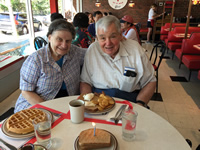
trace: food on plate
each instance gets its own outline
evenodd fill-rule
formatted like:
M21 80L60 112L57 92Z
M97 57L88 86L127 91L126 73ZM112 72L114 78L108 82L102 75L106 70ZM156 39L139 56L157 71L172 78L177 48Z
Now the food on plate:
M94 96L94 94L93 93L90 93L83 95L85 101L86 100L90 101Z
M94 135L94 129L89 129L82 131L79 136L79 144L80 148L86 150L90 149L101 148L110 147L111 145L111 137L110 133L104 130L100 129L96 129L95 136Z
M10 132L12 132L18 134L26 134L31 132L34 131L34 127L32 122L33 122L34 118L37 122L41 122L45 120L46 120L46 113L39 109L26 109L21 111L20 111L16 113L9 117L6 123L7 130Z
M85 94L80 95L79 99L84 100L85 102L85 109L91 112L102 111L106 109L111 108L114 104L115 103L113 99L109 96L105 95L105 94L103 91L101 94L95 93L90 93L83 95Z

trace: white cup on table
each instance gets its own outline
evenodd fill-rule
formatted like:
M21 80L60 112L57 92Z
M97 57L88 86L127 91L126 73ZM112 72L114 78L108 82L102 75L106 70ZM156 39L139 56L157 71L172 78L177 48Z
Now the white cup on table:
M69 102L70 113L71 121L74 123L80 123L84 120L84 116L85 102L82 100L73 100Z

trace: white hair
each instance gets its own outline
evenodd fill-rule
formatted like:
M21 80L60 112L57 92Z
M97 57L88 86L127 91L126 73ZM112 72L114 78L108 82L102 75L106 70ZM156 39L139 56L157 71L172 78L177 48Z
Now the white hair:
M105 16L98 20L95 25L96 35L98 35L97 31L99 30L97 29L103 29L104 31L105 32L106 32L108 27L112 24L114 23L116 27L118 32L121 33L121 27L120 20L114 16L112 15L110 16Z

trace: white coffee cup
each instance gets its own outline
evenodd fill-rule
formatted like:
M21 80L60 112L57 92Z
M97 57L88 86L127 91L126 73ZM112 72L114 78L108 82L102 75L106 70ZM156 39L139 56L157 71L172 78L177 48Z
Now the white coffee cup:
M84 112L85 102L83 100L79 100L75 99L77 100L73 100L69 102L70 113L71 121L74 123L81 123L84 119Z

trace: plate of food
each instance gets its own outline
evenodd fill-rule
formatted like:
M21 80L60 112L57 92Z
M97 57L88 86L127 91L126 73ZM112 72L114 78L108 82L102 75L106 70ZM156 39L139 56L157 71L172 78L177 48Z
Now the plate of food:
M118 146L118 143L116 137L111 133L103 129L96 129L95 136L94 135L94 129L92 128L90 129L89 129L82 131L76 139L74 143L74 149L77 150L87 149L91 149L96 150L94 149L103 150L117 150Z
M85 113L92 114L106 114L112 110L115 106L115 101L112 97L105 95L104 91L103 93L95 93L81 94L79 98L80 99L85 101Z
M46 118L46 113L50 114L53 122L53 115L47 110L36 108L38 109L35 108L31 109L26 109L18 112L12 115L3 122L1 129L3 134L7 137L13 139L22 139L31 137L35 135L34 132L34 127L32 121L36 118L37 118L41 121L45 120Z

